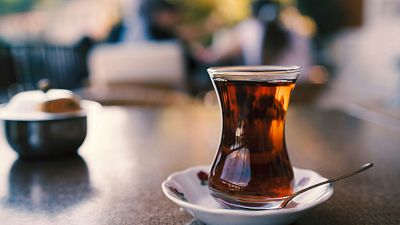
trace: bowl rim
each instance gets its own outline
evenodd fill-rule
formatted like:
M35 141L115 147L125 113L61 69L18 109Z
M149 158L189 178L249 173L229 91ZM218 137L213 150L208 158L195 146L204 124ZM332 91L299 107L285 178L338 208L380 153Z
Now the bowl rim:
M81 109L73 112L58 113L36 112L20 112L20 113L8 110L7 109L7 103L0 104L0 120L7 121L52 121L70 119L87 117L88 111L90 108L96 105L101 105L98 103L93 101L87 100L81 100Z

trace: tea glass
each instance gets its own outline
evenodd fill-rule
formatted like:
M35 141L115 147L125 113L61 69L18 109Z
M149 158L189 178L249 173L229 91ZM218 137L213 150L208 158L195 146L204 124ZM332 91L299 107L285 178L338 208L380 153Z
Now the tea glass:
M223 204L232 207L252 209L266 209L274 207L293 193L294 181L294 176L285 141L285 118L290 98L301 68L296 66L234 66L230 67L214 67L207 69L217 94L222 114L222 132L219 146L211 168L208 185L211 195Z

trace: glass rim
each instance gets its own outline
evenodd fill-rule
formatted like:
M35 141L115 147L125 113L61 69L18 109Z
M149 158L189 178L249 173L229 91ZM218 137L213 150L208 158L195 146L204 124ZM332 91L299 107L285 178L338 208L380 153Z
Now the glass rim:
M302 69L301 67L297 66L286 66L264 65L258 66L232 66L212 67L207 69L207 70L212 81L217 80L226 80L249 81L262 81L285 80L296 80Z
M268 75L266 76L275 75L282 75L297 74L301 72L302 68L303 67L297 66L288 66L266 65L261 65L259 66L229 66L211 67L207 69L208 73L211 75L235 76L257 76Z

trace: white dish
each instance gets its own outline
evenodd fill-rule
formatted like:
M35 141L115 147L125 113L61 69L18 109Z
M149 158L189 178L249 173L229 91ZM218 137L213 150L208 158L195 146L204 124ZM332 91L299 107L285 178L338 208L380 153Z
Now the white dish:
M196 218L209 225L267 225L271 224L278 225L290 224L312 208L328 200L333 193L333 189L332 185L324 185L304 193L298 196L284 209L265 210L252 210L230 209L218 203L209 193L207 181L203 178L207 176L204 172L208 173L210 166L196 166L189 169L171 174L162 184L162 190L166 196ZM313 171L294 167L295 183L295 191L299 190L327 179Z

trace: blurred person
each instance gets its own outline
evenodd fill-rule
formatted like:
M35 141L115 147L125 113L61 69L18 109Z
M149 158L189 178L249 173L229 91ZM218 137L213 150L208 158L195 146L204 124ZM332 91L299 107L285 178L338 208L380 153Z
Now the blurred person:
M169 40L178 38L176 31L176 27L180 21L180 15L179 10L177 5L165 0L143 0L141 6L140 13L142 17L145 22L145 31L147 39L152 40Z
M129 6L128 4L129 9L127 11L123 23L124 30L121 39L126 42L137 41L149 41L172 40L176 40L177 36L175 30L181 19L180 13L178 10L178 5L167 0L133 0Z
M197 60L193 53L192 45L195 45L207 36L213 33L221 24L211 16L206 15L204 18L200 16L195 19L186 17L192 11L187 11L187 6L183 2L163 0L143 0L140 6L140 15L142 19L142 24L144 24L144 37L149 41L169 41L176 44L181 48L185 62L185 68L187 76L185 81L190 92L198 87L202 87L199 89L210 89L209 78L203 76L207 69L203 67L203 63Z
M297 65L303 67L306 72L312 63L310 43L308 39L299 35L292 31L285 29L279 20L280 6L278 2L267 0L257 0L252 3L252 16L244 20L231 29L222 31L216 34L211 47L207 48L200 45L193 46L197 59L206 64L224 64L229 61L234 64L255 65L269 64L280 65Z
M194 92L210 89L212 87L205 69L210 66L243 64L248 65L277 64L275 65L297 65L307 68L311 62L311 57L308 40L294 33L283 28L279 20L280 5L277 2L269 0L257 0L252 2L252 16L240 22L232 28L223 28L224 22L214 14L210 13L199 22L191 22L186 20L183 14L184 6L177 3L164 0L150 0L142 2L140 11L145 27L145 35L147 40L175 40L182 47L185 57L189 89L195 89ZM211 47L205 47L204 43L207 43L208 37L211 37Z

